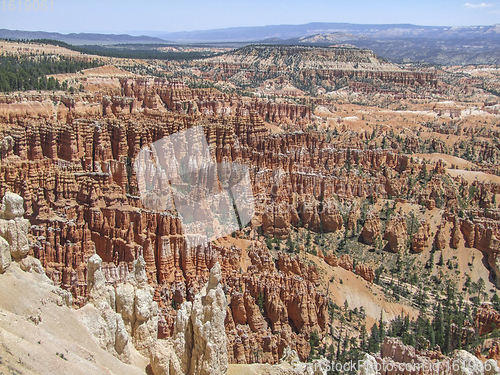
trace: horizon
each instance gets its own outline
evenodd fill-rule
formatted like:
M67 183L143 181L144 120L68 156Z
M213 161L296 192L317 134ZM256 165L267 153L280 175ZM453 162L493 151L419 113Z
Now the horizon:
M317 0L310 2L277 0L271 3L264 0L257 0L251 4L240 0L219 0L209 3L198 0L190 0L182 5L163 3L158 0L152 0L140 4L127 0L120 2L101 2L90 0L84 3L62 3L54 0L45 12L24 11L3 9L0 4L0 20L4 29L14 30L56 32L64 34L82 33L122 34L155 36L171 33L201 31L242 27L258 27L288 25L293 26L314 23L344 23L366 25L397 25L408 24L416 26L455 27L488 26L500 23L500 2L484 2L472 3L464 1L451 0L411 2L361 0L345 3Z
M140 37L149 37L161 39L161 35L200 32L217 31L246 28L263 28L270 27L293 26L304 26L312 24L338 24L368 26L402 26L425 27L463 28L480 27L492 27L500 24L500 20L498 23L490 24L462 25L426 25L407 23L363 23L341 22L311 22L300 24L274 24L254 26L235 26L210 29L199 29L175 31L171 32L152 30L105 31L59 31L42 29L0 28L0 30L4 30L24 32L34 32L57 33L64 35L92 34L101 35L124 35ZM339 32L337 31L332 31L332 33Z

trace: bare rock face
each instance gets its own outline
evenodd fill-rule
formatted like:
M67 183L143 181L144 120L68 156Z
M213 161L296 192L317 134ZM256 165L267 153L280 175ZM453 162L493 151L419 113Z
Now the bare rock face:
M24 199L15 193L6 192L3 198L0 213L0 236L7 240L12 258L16 260L20 260L26 256L29 252L28 231L31 223L26 219L23 218L24 212Z
M313 360L312 363L307 364L299 362L301 361L296 351L287 346L283 351L283 355L280 361L281 366L285 363L286 367L280 367L280 374L287 375L297 375L301 374L312 375L326 375L329 364L326 359L317 360Z
M378 374L377 369L377 362L375 358L371 355L367 353L365 353L361 361L362 361L360 365L359 372L360 375L376 375Z
M79 311L83 311L83 319L89 328L98 339L102 347L121 359L125 361L129 360L129 341L142 355L149 356L151 349L158 337L158 312L157 303L153 301L154 289L147 284L147 279L144 260L142 256L133 262L132 270L125 283L118 284L116 288L107 284L105 274L102 267L102 259L95 253L88 261L88 283L89 293L88 297L89 305L85 306ZM111 332L117 332L114 337Z
M101 347L121 360L126 363L130 363L129 335L125 327L122 317L115 310L115 292L113 287L105 285L105 279L102 270L102 259L96 254L89 259L88 273L89 287L89 303L78 311L82 320L94 336L98 341Z
M235 325L242 324L247 324L247 317L246 310L243 297L243 294L235 292L231 296L231 305L230 303L231 308L233 321Z
M3 198L2 202L2 206L0 210L0 218L7 220L11 220L17 218L23 217L25 212L24 207L24 201L22 197L18 195L11 192L6 192Z
M380 219L378 215L372 211L367 215L361 235L361 240L366 244L371 245L380 234Z
M154 375L159 375L157 374L168 375L179 375L183 374L180 362L174 349L170 342L163 340L157 340L151 349L151 367Z
M9 243L2 237L0 237L0 273L4 273L6 269L10 266L11 262L11 256L9 248Z
M500 369L497 364L497 361L493 359L489 359L484 363L485 375L496 375L500 374Z
M492 268L496 275L496 281L497 287L500 286L500 253L492 253L488 254L488 262L489 264Z
M388 240L388 247L391 251L396 253L403 249L406 244L407 236L407 226L405 218L401 215L397 214L390 219L385 231L384 235L384 239Z
M219 263L215 263L217 264L211 269L208 283L202 290L200 294L196 295L193 305L191 319L193 330L193 345L191 361L188 373L195 374L208 375L214 373L226 373L228 368L227 345L227 338L224 328L224 324L227 308L227 302L220 283L221 279L221 269Z
M344 254L340 256L339 261L339 266L349 271L352 271L353 267L353 262L351 258L348 254Z
M322 227L325 232L334 232L338 230L342 230L343 226L343 219L334 201L332 200L324 200L323 205L320 216L322 224Z
M441 224L438 229L436 234L435 237L434 243L437 250L442 250L446 247L447 237L445 231L444 225L442 224Z
M456 249L459 247L460 241L462 236L461 236L459 220L456 216L454 220L454 225L452 231L450 242L450 247Z
M220 266L218 262L211 270L208 282L195 297L193 302L184 302L179 309L175 324L175 332L173 336L163 342L155 344L151 353L151 362L154 375L174 375L178 374L195 375L223 374L227 373L228 367L227 338L224 325L227 308L227 301L220 282L222 276Z
M44 274L44 272L39 261L30 257L30 260L23 259L28 254L29 250L28 232L30 225L28 220L23 218L24 212L24 201L22 197L16 194L10 192L6 192L2 200L2 205L0 209L0 273L3 273L10 266L12 259L25 262L20 265L22 269L29 272L32 268L25 265L26 262L30 263L37 262L36 267L36 272Z
M410 363L416 360L417 355L414 347L404 345L399 339L386 337L381 347L381 357L383 358L387 357L390 358L396 362L403 363Z
M484 365L481 360L480 360L473 355L468 352L464 350L457 350L451 359L452 366L451 367L451 375L484 375Z
M489 333L495 328L500 327L500 313L494 310L492 306L483 304L477 311L475 317L475 323L479 330L479 334L482 335Z
M428 222L424 221L423 222L422 221L418 230L413 237L411 247L412 245L412 249L415 253L419 253L421 252L426 248L427 248L429 244L430 234L430 226Z
M308 339L312 331L322 333L328 322L327 304L324 296L314 289L318 279L318 273L315 267L305 265L298 257L279 252L277 262L274 263L266 246L252 248L247 250L252 262L242 282L232 276L238 274L234 271L228 279L231 301L229 312L232 316L226 317L226 330L228 334L228 352L229 362L241 364L260 362L275 364L279 362L284 350L287 346L296 351L301 361L307 360L310 350ZM247 325L242 325L245 320Z
M254 298L252 297L250 293L246 292L244 295L244 303L246 311L246 314L250 328L254 332L260 332L264 327L264 319L256 303Z
M373 282L375 276L374 272L372 268L363 264L357 264L355 270L356 270L356 274L360 275L362 278L371 283Z
M24 271L27 272L34 272L36 273L45 275L45 271L44 271L40 261L36 258L29 256L25 257L27 258L22 259L19 263L20 268Z
M133 271L129 278L125 284L119 284L116 289L116 311L121 314L123 320L128 332L132 339L135 348L142 354L146 356L149 355L149 350L157 339L158 333L158 310L157 303L153 301L154 289L147 282L146 270L145 269L146 264L141 255L137 260L133 262Z
M337 267L339 264L338 259L333 250L329 250L324 258L324 259L326 262L328 264L333 267Z
M466 247L474 247L475 228L475 224L471 221L465 219L460 221L460 228L464 238Z
M450 367L450 359L440 355L434 355L436 352L429 352L425 351L417 352L414 347L402 344L401 339L386 337L381 347L380 355L374 357L379 366L382 370L381 374L387 375L392 374L406 374L410 375L429 374L439 374L434 369L446 369ZM372 365L366 367L368 368L360 373L368 374L380 374L373 365L373 361L365 356L367 363ZM413 366L406 367L409 364L413 364Z

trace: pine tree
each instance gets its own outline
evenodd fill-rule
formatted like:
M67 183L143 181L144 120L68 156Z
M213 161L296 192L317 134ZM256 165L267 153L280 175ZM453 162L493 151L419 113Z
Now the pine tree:
M367 334L366 327L364 324L361 326L360 335L360 349L363 351L367 350Z
M444 338L445 334L444 321L444 316L441 303L440 305L439 303L432 325L435 333L435 343L441 347L439 348L443 348L445 342Z
M380 341L381 343L380 336L380 331L376 324L374 324L371 329L371 333L370 337L368 341L368 352L375 353L379 352L380 346Z
M379 322L379 338L380 336L379 342L382 343L385 337L385 326L383 320L383 310L381 310L381 312Z
M427 325L426 329L427 333L427 337L429 341L431 349L435 347L435 332L429 319L426 320Z
M495 310L499 312L500 312L500 299L497 293L495 292L494 296L493 296L491 301Z
M451 315L448 314L446 319L445 330L444 346L442 347L442 351L445 355L451 351Z

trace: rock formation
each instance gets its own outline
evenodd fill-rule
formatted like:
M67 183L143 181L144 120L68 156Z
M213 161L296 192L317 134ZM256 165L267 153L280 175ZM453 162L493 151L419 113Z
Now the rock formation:
M495 327L498 328L500 327L500 315L491 305L487 304L483 304L477 311L475 317L475 322L481 336L492 331Z
M349 271L352 271L353 267L353 262L351 257L347 254L344 254L340 256L339 261L339 266Z
M116 297L114 288L105 284L105 279L102 270L102 260L97 254L89 259L88 275L89 285L89 303L78 311L82 319L90 331L98 341L101 347L121 360L126 363L130 363L130 358L129 335L126 329L120 314L116 313Z
M450 360L451 366L451 375L483 375L485 367L483 363L477 358L475 356L464 350L457 350Z
M10 192L6 192L3 197L2 201L2 205L0 213L0 236L4 238L8 243L11 256L15 260L20 260L26 256L29 252L28 233L30 225L29 220L23 218L24 212L24 203L23 198L16 194Z
M133 262L131 274L127 278L126 282L115 287L107 285L105 275L103 271L101 258L96 254L88 259L88 304L79 310L83 320L100 343L101 347L126 362L130 360L130 343L143 355L149 356L150 349L158 337L158 329L157 304L153 300L154 289L148 285L144 260L142 256Z
M430 226L428 222L424 221L420 223L420 226L416 233L414 234L411 245L412 250L416 253L420 253L421 252L428 247L431 234L430 233Z
M2 236L0 239L0 273L4 273L6 269L10 266L11 262L11 256L9 248L9 244Z
M406 71L379 59L370 51L353 48L345 48L339 47L329 48L302 46L268 46L261 45L244 47L224 56L214 57L199 61L196 64L205 66L204 73L206 78L218 77L239 83L244 83L249 78L260 81L276 77L277 73L282 77L297 83L304 83L308 79L334 81L339 78L346 77L363 81L363 78L378 79L382 81L412 85L424 85L429 84L433 86L437 84L435 72L420 72ZM248 72L243 78L240 73L245 68ZM300 74L295 73L300 70Z
M443 250L446 246L447 239L444 226L445 225L441 224L438 229L436 233L434 241L435 247L438 250Z
M192 375L225 374L228 368L227 339L224 328L227 306L226 298L220 283L222 275L220 266L217 262L210 272L209 281L195 297L193 302L184 302L178 312L175 324L175 330L173 336L166 340L159 340L153 347L151 354L151 362L154 375L162 375L167 374L171 375L180 374Z
M367 353L365 353L361 360L359 371L359 375L376 375L380 373L377 370L377 362L375 358L371 355Z
M494 201L500 190L497 184L454 177L440 160L432 169L410 154L426 147L437 152L453 152L464 158L466 151L461 143L449 144L440 140L415 137L413 125L389 124L366 130L363 110L344 120L336 107L341 101L380 100L384 95L357 96L362 92L401 94L401 106L406 106L408 97L425 107L430 94L439 96L435 71L409 70L378 59L372 52L349 48L320 48L277 46L250 46L226 55L185 63L186 76L228 81L232 84L264 85L313 85L330 92L319 97L265 99L255 96L251 98L210 88L189 88L186 80L140 77L123 72L101 87L76 93L28 93L0 96L0 194L5 195L0 220L0 273L15 259L23 269L40 272L43 268L50 279L66 291L64 300L92 318L90 326L104 348L127 361L131 344L145 356L152 352L153 367L174 373L186 371L202 372L204 360L216 367L225 362L203 343L215 339L206 317L216 306L227 335L227 360L232 363L266 362L275 365L289 348L303 361L309 356L311 334L316 333L324 345L329 326L328 298L317 290L324 275L301 257L268 250L260 241L249 241L248 247L208 242L200 236L187 234L180 218L153 195L140 196L141 189L152 181L137 171L142 165L138 154L149 145L175 133L201 125L209 145L210 155L217 163L236 162L248 167L256 213L249 227L233 236L248 241L244 233L265 234L282 240L305 229L324 234L344 231L348 242L354 234L367 245L379 245L383 224L389 251L397 252L408 246L408 229L402 212L389 217L378 211L386 199L404 207L419 204L443 220L434 240L437 249L466 245L482 251L500 281L500 214ZM493 140L499 137L495 129L457 128L456 123L429 122L419 131L452 135L467 134L475 136L469 158L478 162L474 170L497 174L495 163L500 154ZM353 271L352 253L337 256L332 249L317 252L331 266ZM415 253L430 247L430 225L422 222L410 245ZM205 166L188 177L201 180L203 186L217 186L216 171ZM219 281L230 304L224 309L218 287L205 287L216 264L220 265ZM477 322L482 333L498 320L490 310L478 309ZM358 263L355 272L370 283L374 280L373 268ZM368 206L370 210L360 233L358 224ZM195 359L185 357L187 346L198 354ZM213 208L209 203L199 209L203 216ZM433 107L436 115L446 115L440 104ZM91 88L93 78L81 78L86 87ZM370 248L370 262L378 257L378 251ZM320 118L318 106L331 117ZM174 63L165 65L166 70L180 67ZM9 193L21 194L24 203ZM393 87L409 88L403 93ZM196 156L188 164L197 165ZM451 239L447 230L453 225ZM28 229L32 247L28 247Z
M44 275L44 271L39 260L32 257L27 257L29 249L28 231L31 223L23 217L24 213L24 201L22 197L16 194L10 192L6 192L3 197L2 201L2 205L0 209L0 273L4 273L10 265L13 260L19 262L22 269L27 272L33 271Z
M363 264L358 264L355 269L356 273L357 274L361 276L362 278L371 283L373 282L375 276L374 272L372 268Z
M339 264L339 262L337 257L333 251L334 250L330 250L326 255L324 258L325 262L329 264L329 265L333 267L337 267Z
M406 222L405 217L397 214L391 218L388 223L384 233L384 239L388 240L388 249L391 251L396 253L406 246L407 236L407 226Z
M361 239L365 244L371 245L380 234L380 220L378 216L374 211L370 211L367 215L362 231L361 235Z
M381 345L380 354L374 357L379 366L380 372L364 372L367 374L371 373L387 375L404 373L410 375L429 374L433 375L448 374L450 370L450 359L443 356L436 356L431 352L425 351L417 352L414 347L404 345L399 339L386 337ZM369 363L373 363L372 359L368 357Z

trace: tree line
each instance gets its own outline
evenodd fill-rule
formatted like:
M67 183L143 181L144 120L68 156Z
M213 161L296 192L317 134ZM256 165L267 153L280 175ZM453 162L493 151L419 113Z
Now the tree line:
M85 54L96 55L106 57L120 58L141 59L169 60L180 61L187 61L205 58L217 55L216 53L208 52L176 52L159 50L158 48L171 45L155 44L123 44L110 46L96 45L87 45L75 46L62 41L47 39L36 39L24 41L26 43L38 43L54 45Z
M32 90L52 90L69 89L66 82L61 83L53 77L47 78L47 75L66 73L74 73L86 69L96 67L102 65L99 61L95 60L91 61L84 61L76 59L64 57L46 56L20 56L0 55L0 92L6 92Z

